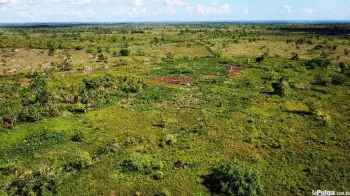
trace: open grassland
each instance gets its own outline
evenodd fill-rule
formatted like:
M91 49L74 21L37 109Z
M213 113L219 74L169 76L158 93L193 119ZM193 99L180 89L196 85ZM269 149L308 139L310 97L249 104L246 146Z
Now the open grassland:
M349 24L330 25L214 24L155 24L28 28L0 28L0 154L0 195L310 195L312 189L350 191L350 69Z

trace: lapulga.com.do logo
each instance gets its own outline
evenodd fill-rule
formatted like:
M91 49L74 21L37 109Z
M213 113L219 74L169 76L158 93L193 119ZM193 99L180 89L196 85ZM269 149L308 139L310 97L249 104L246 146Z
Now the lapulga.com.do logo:
M350 195L350 192L339 192L335 191L321 190L312 190L312 195L325 196L341 195Z

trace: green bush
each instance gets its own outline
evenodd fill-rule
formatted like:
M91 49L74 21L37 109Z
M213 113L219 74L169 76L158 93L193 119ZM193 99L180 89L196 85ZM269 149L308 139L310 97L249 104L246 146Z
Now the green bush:
M218 63L223 64L234 64L235 63L235 59L233 57L229 56L222 56L218 59Z
M128 79L125 81L123 81L120 87L121 91L125 92L126 93L135 93L139 92L142 88L142 84L132 79Z
M24 122L34 122L40 120L42 117L42 109L39 103L37 103L32 105L26 106L25 106L19 115L19 121Z
M190 64L184 63L180 63L176 65L171 69L173 70L170 70L170 74L190 74L194 73L194 69L193 68L188 65Z
M85 78L83 81L85 85L86 88L89 89L94 89L98 88L101 84L101 82L100 78L96 77L92 78Z
M36 77L30 84L30 86L22 90L21 94L22 100L23 105L26 105L38 103L42 105L43 105L47 102L49 95L48 89L47 88L47 84L45 78L41 77Z
M162 162L158 162L156 161L152 158L148 156L144 155L145 156L138 155L134 155L128 159L124 160L121 165L122 172L126 173L131 172L135 172L143 174L149 174L154 170L159 170L163 168L164 167Z
M332 75L332 84L337 85L341 85L343 84L347 81L347 77L344 75L339 73L337 74Z
M324 48L325 48L325 46L321 44L317 45L314 47L314 50L320 50Z
M68 164L64 165L64 170L70 172L83 169L88 167L92 165L93 163L92 159L89 153L85 151L79 151L75 153L74 156L70 157L69 160L70 160Z
M161 171L156 171L155 175L154 173L154 178L157 180L163 179L164 177L164 173Z
M50 168L40 168L39 171L35 171L28 173L26 173L16 177L8 186L6 191L10 195L56 195L57 193L57 186L59 183L58 176L57 178L57 173Z
M249 166L245 164L240 163L235 161L229 163L223 164L217 166L213 168L213 173L207 177L204 183L210 190L213 194L214 193L221 195L231 195L252 196L259 196L263 194L263 187L260 181L260 175L258 171Z
M343 63L345 62L340 62L338 65L341 70L341 73L350 78L350 65L348 64Z
M99 149L97 153L100 155L111 153L114 153L119 151L120 150L120 146L119 145L114 138L112 141L111 141L105 146Z
M314 83L318 85L326 86L330 84L331 82L331 76L330 78L327 74L321 73L323 74L316 74L315 77Z
M73 136L71 138L72 141L75 142L82 142L84 138L84 135L82 131L79 131L75 132Z
M172 92L171 89L168 88L163 86L145 86L143 91L137 95L137 98L141 99L145 101L150 102L163 101L170 98L172 96Z
M119 51L119 52L121 56L129 56L130 54L130 50L126 48L124 48Z
M316 58L312 59L306 62L305 66L311 69L313 69L317 67L326 67L330 65L331 63L329 59L325 59Z

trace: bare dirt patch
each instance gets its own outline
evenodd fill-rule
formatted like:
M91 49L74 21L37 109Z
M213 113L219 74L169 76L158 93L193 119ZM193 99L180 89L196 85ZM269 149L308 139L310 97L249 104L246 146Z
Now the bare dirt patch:
M156 78L155 80L159 82L162 82L170 84L182 84L190 82L194 82L195 80L195 79L184 76L178 76L176 77L168 77Z
M241 75L245 74L244 73L243 71L242 73L242 69L246 68L243 66L231 66L230 69L228 76L229 77Z
M241 71L246 68L245 66L237 65L225 64L221 64L221 66L230 67L229 74L226 76L231 77L241 75L245 74L244 73L244 72Z

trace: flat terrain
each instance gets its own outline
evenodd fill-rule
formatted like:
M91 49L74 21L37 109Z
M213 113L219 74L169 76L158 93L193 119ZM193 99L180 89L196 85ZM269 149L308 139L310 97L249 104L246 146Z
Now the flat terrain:
M346 24L259 24L202 23L190 24L91 25L71 27L52 27L0 28L0 163L0 195L236 195L242 189L241 195L311 195L312 190L350 191L350 26ZM223 184L217 185L209 179L217 174L221 164L231 164L237 169L238 175L243 172L247 183L228 191Z

